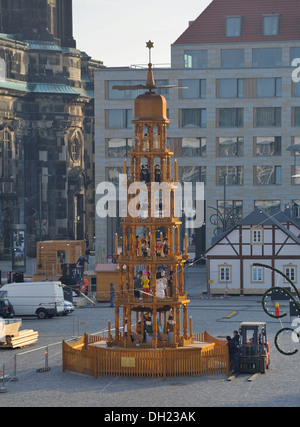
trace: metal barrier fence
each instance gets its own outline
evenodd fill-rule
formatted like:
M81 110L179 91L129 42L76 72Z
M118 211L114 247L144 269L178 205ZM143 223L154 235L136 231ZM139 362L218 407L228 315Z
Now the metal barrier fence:
M5 363L3 363L2 368L0 372L1 377L0 378L1 382L0 393L4 393L7 392L6 385L7 384L12 381L16 381L18 380L17 375L17 355L15 355Z
M8 391L7 387L11 382L15 382L19 380L18 373L18 360L23 356L30 353L37 352L42 352L40 361L36 363L36 368L35 366L34 371L40 373L47 372L51 370L49 360L51 355L53 357L57 355L57 352L51 353L49 352L49 348L52 348L56 346L60 346L59 354L61 351L62 341L61 341L34 349L29 350L19 354L15 354L8 360L4 363L0 365L0 393L5 393ZM79 334L79 324L86 324L79 321L77 325L73 321L73 337L65 342L70 342L78 339L78 335L75 335L76 329L76 325L78 329ZM103 330L90 335L95 336L100 335L102 339L103 339L108 330ZM32 369L28 371L25 371L22 375L33 371ZM61 362L62 360L62 354L61 357Z

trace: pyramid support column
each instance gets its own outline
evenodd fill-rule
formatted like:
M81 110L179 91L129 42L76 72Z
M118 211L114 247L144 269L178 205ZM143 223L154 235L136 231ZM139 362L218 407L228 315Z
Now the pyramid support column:
M115 337L118 342L119 339L120 330L119 332L120 325L119 310L119 305L115 305Z
M131 310L129 306L127 314L127 342L130 343L131 343L131 332L132 334L131 327L132 329L131 320Z
M180 307L176 307L176 338L176 343L180 344L180 336L181 324L180 311Z
M186 304L184 304L183 309L183 336L186 341L188 338L188 309Z
M152 326L153 332L152 346L155 348L157 347L157 312L156 308L153 308Z
M179 294L182 295L184 294L184 269L183 264L180 264L179 267Z

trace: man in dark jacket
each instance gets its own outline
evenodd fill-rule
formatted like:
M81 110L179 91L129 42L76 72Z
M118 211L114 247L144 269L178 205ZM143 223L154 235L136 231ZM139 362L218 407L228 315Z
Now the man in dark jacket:
M230 360L233 364L234 369L233 373L234 375L238 375L239 374L240 362L240 352L239 341L239 337L235 335L233 339L229 336L227 336L227 343L229 351Z
M88 261L81 255L78 259L76 265L77 268L80 274L81 281L82 281L84 273L85 262L86 263L88 264Z

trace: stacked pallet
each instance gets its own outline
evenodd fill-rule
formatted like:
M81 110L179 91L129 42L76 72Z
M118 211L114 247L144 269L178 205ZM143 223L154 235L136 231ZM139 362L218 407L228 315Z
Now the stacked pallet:
M15 348L19 348L28 346L37 342L38 340L38 332L35 331L31 329L32 330L24 330L12 335L7 335L6 337L6 341L3 345L3 347Z

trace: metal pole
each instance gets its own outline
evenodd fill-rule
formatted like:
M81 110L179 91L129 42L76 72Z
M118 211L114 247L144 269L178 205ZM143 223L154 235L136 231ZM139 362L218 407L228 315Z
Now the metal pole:
M6 393L7 391L7 389L5 387L5 363L4 362L3 367L2 376L3 374L2 381L2 387L0 389L0 393Z
M14 375L12 379L12 381L18 381L17 374L17 355L14 355Z
M45 357L45 364L44 368L37 369L37 372L45 372L50 371L51 368L49 367L48 358L48 347L47 345L45 352L44 351Z
M224 180L224 206L223 223L223 231L226 231L226 181L227 173L224 172L223 174Z

